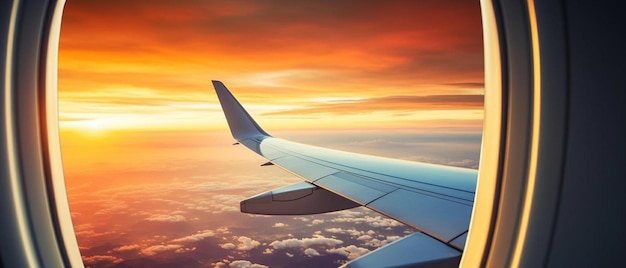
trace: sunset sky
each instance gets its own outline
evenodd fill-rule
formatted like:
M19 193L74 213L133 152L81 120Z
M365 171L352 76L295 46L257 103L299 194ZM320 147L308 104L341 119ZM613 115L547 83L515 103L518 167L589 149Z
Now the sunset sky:
M483 64L479 1L297 1L127 0L123 1L67 0L63 16L59 54L59 102L62 155L69 202L81 254L87 267L151 267L156 265L182 267L336 267L415 230L364 208L304 217L273 217L242 214L237 209L243 198L302 180L276 167L259 167L266 161L234 143L210 80L222 80L264 129L275 136L336 149L409 160L473 168L478 167L483 111Z
M223 81L266 129L338 128L480 127L482 118L483 64L479 3L475 1L269 1L121 1L69 0L64 13L60 46L60 87L61 128L71 129L224 129L225 123L210 81L214 79Z

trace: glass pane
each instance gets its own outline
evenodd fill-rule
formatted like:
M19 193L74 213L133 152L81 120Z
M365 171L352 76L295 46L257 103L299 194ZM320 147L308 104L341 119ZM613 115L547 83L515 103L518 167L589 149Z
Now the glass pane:
M266 161L241 146L231 146L233 141L210 81L214 79L223 81L265 130L277 137L330 148L380 156L477 169L479 158L483 112L483 53L479 3L474 1L268 1L68 1L65 8L60 42L59 79L61 142L67 188L75 230L85 265L95 267L122 265L140 267L163 265L182 267L260 267L267 266L330 267L340 265L416 230L364 208L310 216L258 216L239 213L239 202L247 197L302 180L276 167L259 167Z

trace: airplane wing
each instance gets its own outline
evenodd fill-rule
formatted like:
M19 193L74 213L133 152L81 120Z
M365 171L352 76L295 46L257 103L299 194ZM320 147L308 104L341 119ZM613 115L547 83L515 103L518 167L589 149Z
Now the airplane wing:
M322 148L289 141L273 137L262 129L221 82L212 81L233 136L237 141L269 161L265 165L276 165L304 179L305 181L254 196L241 202L241 212L274 215L297 215L321 213L362 206L369 208L412 227L420 231L376 250L347 264L348 267L364 267L399 266L426 267L457 266L465 245L474 201L477 176L476 170L370 156Z

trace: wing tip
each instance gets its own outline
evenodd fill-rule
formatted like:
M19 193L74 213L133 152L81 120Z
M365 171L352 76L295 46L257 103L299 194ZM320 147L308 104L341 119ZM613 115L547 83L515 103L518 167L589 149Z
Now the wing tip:
M233 137L239 141L256 136L269 136L254 120L222 82L218 80L211 80L226 118Z

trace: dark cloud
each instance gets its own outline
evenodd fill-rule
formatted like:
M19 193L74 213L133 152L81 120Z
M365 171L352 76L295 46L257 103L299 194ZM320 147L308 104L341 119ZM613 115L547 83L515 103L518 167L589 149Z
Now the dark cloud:
M311 2L277 1L266 2L244 1L127 1L121 2L99 1L73 1L66 5L61 42L60 77L105 81L112 84L131 85L149 84L156 88L201 92L198 83L206 85L213 76L226 71L240 74L295 69L322 70L333 73L343 80L369 83L373 79L385 79L390 85L407 86L407 79L415 81L436 79L439 84L447 80L471 79L482 80L482 44L479 5L470 1L341 1L317 1ZM66 90L82 90L68 85ZM312 76L313 81L321 77ZM257 87L248 91L262 89Z
M118 264L124 261L124 259L109 255L95 255L91 256L84 256L82 257L83 263L89 266L90 265L101 265L105 265Z
M304 108L268 113L265 115L298 115L317 114L321 113L328 114L351 114L368 113L382 111L412 111L435 110L468 110L483 109L484 95L434 95L432 96L393 96L350 101L335 103L314 104Z
M348 42L354 45L365 45L359 41L391 36L395 33L415 33L416 40L424 43L425 37L436 40L439 47L456 42L471 42L480 44L481 40L475 36L481 36L479 3L465 1L341 1L317 1L309 2L279 1L264 2L250 1L130 1L118 2L88 0L70 2L66 5L63 22L69 25L68 31L73 31L79 27L86 33L92 32L94 34L70 40L87 43L117 36L121 40L126 40L126 44L142 44L144 40L130 37L147 36L146 42L158 41L174 45L191 44L200 40L210 44L215 42L216 37L223 38L224 45L236 49L245 49L254 48L266 50L281 44L285 46L298 44L297 39L319 39L321 44L327 43L328 47L337 45L334 41ZM153 46L137 46L132 48L149 49ZM112 43L102 43L98 45L105 48ZM98 10L98 17L94 16L93 10ZM255 42L239 42L243 40L247 40Z
M446 85L464 88L473 88L484 89L484 83L480 82L460 82L456 83L445 83L442 85Z

